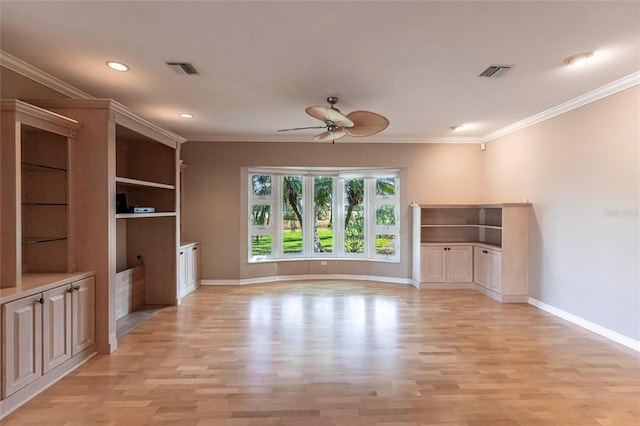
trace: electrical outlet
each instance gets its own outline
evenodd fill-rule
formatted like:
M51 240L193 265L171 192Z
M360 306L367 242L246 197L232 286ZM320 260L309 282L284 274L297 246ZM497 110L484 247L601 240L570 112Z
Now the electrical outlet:
M322 266L327 266L327 261L321 261L320 264Z

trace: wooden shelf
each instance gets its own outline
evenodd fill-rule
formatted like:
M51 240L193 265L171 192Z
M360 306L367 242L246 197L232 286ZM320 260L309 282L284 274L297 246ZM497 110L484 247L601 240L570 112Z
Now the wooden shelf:
M130 186L145 187L165 189L172 190L176 190L174 185L165 184L154 182L140 180L121 177L115 177L116 184L117 183Z
M425 224L420 226L423 228L459 228L463 227L478 228L483 228L496 229L500 230L503 228L500 226L491 225L475 224Z
M176 212L155 212L153 213L130 213L116 214L116 219L148 218L157 217L173 217L177 216Z
M23 167L27 170L30 171L53 171L66 172L67 170L66 168L51 166L33 163L26 162L22 162L21 165Z
M460 242L444 241L438 242L440 241L431 241L427 242L421 242L420 245L423 246L439 246L443 245L452 246L465 246L469 245L488 248L493 249L502 250L502 246L500 244L480 241L464 241Z
M22 239L22 245L31 245L50 242L58 241L62 241L68 239L65 237L27 237Z
M67 206L67 203L55 203L37 202L23 202L22 205L25 206Z

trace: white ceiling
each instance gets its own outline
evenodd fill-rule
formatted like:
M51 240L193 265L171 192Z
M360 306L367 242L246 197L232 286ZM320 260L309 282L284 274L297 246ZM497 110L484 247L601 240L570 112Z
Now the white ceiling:
M339 108L345 113L359 109L375 111L389 118L391 125L384 132L365 141L422 142L445 140L472 141L640 70L640 2L543 1L539 2L301 1L290 2L250 1L4 1L0 2L0 49L98 98L107 97L119 101L145 117L191 140L311 140L316 132L276 133L277 129L321 124L303 112L307 105L324 105L327 95L339 96ZM478 78L478 74L491 64L515 64L513 69L498 79ZM164 64L169 61L190 62L199 70L200 76L179 76ZM585 50L596 52L589 66L565 66L562 59ZM113 72L104 65L110 59L122 61L132 68L126 73ZM469 122L468 129L452 135L449 126ZM177 117L184 111L196 116L190 121Z

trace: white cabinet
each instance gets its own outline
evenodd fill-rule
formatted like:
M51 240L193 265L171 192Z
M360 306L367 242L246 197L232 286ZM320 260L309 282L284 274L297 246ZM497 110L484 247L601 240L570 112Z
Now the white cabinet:
M487 289L497 293L502 293L502 253L501 251L489 249L481 247L474 247L474 282L479 285Z
M42 347L43 357L43 373L47 372L71 358L71 295L73 290L67 286L62 286L43 293L43 343Z
M3 386L2 393L3 399L38 379L42 374L42 305L44 301L41 294L39 294L2 305L4 346L3 344Z
M179 289L180 297L184 297L198 287L200 280L200 256L199 243L187 243L180 246L179 253L179 258L178 262L179 266Z
M462 245L426 245L422 247L421 266L421 282L428 283L471 283L473 280L473 255L472 246Z
M3 384L2 389L2 399L9 397L15 393L68 361L95 343L95 277L90 277L85 279L57 287L13 301L2 305L3 362L2 367Z
M86 279L73 283L72 302L72 323L71 332L72 338L71 340L72 356L76 355L95 344L95 278L91 277Z

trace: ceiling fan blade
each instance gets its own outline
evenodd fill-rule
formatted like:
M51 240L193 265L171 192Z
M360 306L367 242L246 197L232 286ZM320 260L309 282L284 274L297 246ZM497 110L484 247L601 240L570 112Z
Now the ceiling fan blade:
M327 107L323 106L313 106L305 108L305 111L311 116L315 118L324 122L329 121L340 127L345 127L349 128L354 126L353 121L334 108Z
M334 141L346 135L345 129L343 128L338 128L334 133L327 131L321 133L314 137L314 141L318 142L333 141Z
M304 127L292 128L276 130L279 132L293 131L300 130L313 129L326 128L326 126L314 126L310 127Z
M385 117L377 113L366 111L353 111L346 116L353 121L354 125L353 127L345 129L346 133L351 136L360 137L370 136L379 133L388 127L390 121Z

